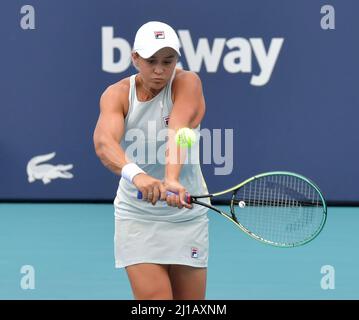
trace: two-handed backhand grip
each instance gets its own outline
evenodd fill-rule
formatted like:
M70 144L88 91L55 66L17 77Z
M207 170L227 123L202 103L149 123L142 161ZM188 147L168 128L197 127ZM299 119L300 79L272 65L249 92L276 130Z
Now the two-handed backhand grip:
M191 203L191 198L190 194L186 192L185 197L185 202L189 204ZM142 199L143 197L143 195L141 191L138 191L137 195L137 199ZM176 195L178 194L170 191L168 191L166 192L168 196L172 195Z

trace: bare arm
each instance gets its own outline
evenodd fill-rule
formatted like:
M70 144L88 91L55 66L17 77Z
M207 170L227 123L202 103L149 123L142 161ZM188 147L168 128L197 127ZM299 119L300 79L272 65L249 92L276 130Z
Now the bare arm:
M205 103L202 90L202 85L200 79L195 73L189 72L184 72L179 74L174 85L174 105L170 116L169 127L169 138L167 148L167 160L165 180L167 189L172 190L179 193L179 200L184 206L185 190L179 183L179 178L182 166L187 152L185 148L180 148L175 141L175 134L178 129L185 127L194 128L198 126L202 119L205 111ZM176 199L172 198L171 205L175 205Z
M126 155L120 144L121 140L125 131L125 107L124 103L127 103L128 95L128 88L124 85L119 84L108 87L102 95L100 101L100 115L93 136L94 145L96 153L105 167L106 167L116 174L120 175L124 166L132 161L126 157ZM132 181L135 186L143 193L143 198L154 204L159 198L166 199L166 191L161 181L150 176L144 173L140 173L135 176ZM152 196L148 196L150 193Z
M121 140L124 133L125 126L124 121L124 111L123 96L126 88L111 86L109 86L102 95L100 101L100 113L93 137L94 145L97 156L99 157L104 166L116 174L120 176L122 167L130 161L126 158L125 153L119 143Z

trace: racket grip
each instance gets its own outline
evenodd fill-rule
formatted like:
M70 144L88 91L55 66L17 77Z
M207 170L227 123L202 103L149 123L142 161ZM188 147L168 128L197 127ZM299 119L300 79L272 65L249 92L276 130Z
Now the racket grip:
M187 192L186 191L185 197L185 201L187 204L191 204L191 198L189 193ZM137 195L137 199L142 199L143 197L143 195L141 191L138 191ZM176 194L177 193L170 192L172 191L168 191L166 192L168 196Z

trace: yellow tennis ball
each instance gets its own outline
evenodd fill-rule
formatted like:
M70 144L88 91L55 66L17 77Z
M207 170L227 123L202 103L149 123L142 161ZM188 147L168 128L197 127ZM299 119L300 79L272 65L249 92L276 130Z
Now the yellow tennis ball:
M196 140L196 136L193 130L189 128L182 128L178 130L175 137L177 145L178 145L182 147L191 147L193 143L194 144Z

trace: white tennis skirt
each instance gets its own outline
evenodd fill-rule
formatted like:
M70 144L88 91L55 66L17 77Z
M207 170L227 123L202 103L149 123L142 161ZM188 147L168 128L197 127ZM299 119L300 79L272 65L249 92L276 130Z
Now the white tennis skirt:
M116 268L122 268L131 265L142 263L169 264L175 264L186 265L196 267L207 267L208 261L208 249L209 245L208 230L208 218L206 214L194 219L182 222L150 221L119 218L115 217L115 224L114 248L115 258L115 264Z

